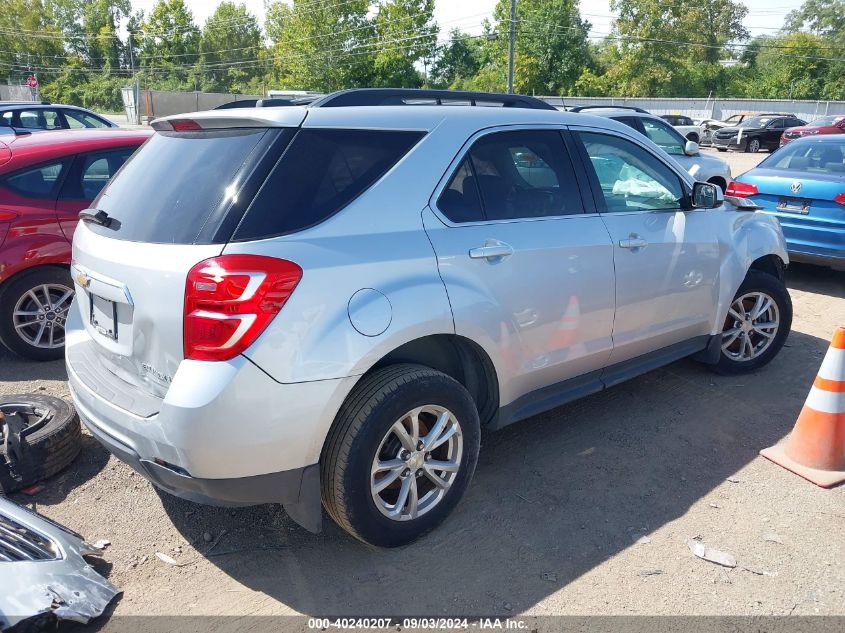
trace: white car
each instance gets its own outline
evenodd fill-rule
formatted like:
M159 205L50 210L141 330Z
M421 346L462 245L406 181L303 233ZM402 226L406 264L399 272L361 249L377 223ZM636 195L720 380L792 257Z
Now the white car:
M696 181L707 182L717 185L724 192L732 178L730 167L727 162L714 156L700 153L697 142L685 138L672 126L663 119L640 108L629 106L580 106L568 110L572 112L578 112L610 118L625 124L647 137L667 153L687 171Z
M700 142L701 134L700 126L696 124L694 120L684 115L666 114L659 117L669 123L672 127L688 140L698 143Z

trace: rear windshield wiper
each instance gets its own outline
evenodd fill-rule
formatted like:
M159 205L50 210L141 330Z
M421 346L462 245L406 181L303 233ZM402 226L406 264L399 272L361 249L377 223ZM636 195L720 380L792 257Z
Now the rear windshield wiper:
M80 220L91 223L103 226L107 228L111 226L114 220L109 217L108 213L102 210L91 209L87 209L80 212L79 215Z

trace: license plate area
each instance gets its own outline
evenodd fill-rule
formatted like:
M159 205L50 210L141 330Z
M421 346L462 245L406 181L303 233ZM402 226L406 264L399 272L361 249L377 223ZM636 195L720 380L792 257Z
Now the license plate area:
M116 341L118 338L118 321L117 306L116 302L100 297L94 294L89 294L90 304L90 324L98 333L105 337Z
M775 207L780 211L807 215L809 213L810 207L810 200L797 198L785 197L780 197Z

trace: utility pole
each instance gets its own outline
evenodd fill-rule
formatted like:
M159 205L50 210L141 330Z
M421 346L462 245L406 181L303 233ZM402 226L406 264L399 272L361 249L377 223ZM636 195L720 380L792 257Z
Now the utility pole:
M513 94L514 67L516 15L516 0L511 0L510 7L509 41L508 66L508 86L507 91L509 94Z

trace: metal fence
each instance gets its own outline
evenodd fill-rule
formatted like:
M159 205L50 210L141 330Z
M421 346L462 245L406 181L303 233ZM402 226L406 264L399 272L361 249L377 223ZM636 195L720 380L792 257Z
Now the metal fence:
M146 90L139 90L132 87L122 88L122 97L128 121L137 122L148 121L158 117L191 112L210 110L223 104L241 100L263 98L256 95L250 95L219 93L189 92Z
M553 105L570 107L578 105L622 105L639 107L657 115L668 114L682 114L695 118L710 118L722 120L738 112L764 112L791 113L808 121L827 114L845 114L845 101L772 100L761 99L664 98L577 97L541 96L540 98Z

